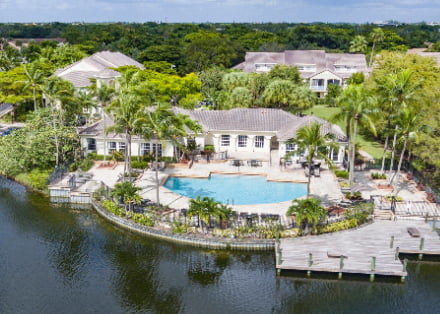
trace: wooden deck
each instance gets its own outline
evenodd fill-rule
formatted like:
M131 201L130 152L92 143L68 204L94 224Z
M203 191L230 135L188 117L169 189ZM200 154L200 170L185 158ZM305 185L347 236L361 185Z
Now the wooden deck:
M434 231L431 225L421 221L377 221L361 228L328 234L290 239L282 239L276 246L276 270L292 270L305 271L309 273L314 272L338 273L340 278L344 273L369 275L373 280L375 275L402 277L403 280L407 275L406 268L406 262L402 262L399 258L399 254L418 254L420 258L424 255L440 255L440 239L438 233ZM408 226L419 229L420 238L412 238L407 231Z

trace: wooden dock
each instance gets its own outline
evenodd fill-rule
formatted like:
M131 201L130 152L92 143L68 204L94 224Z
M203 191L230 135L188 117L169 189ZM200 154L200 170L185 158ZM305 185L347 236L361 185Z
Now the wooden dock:
M372 280L375 275L399 277L404 280L407 275L406 268L406 259L403 263L399 258L399 254L416 254L421 258L425 255L440 255L440 238L433 226L422 221L405 221L377 221L357 229L315 236L310 236L291 239L283 239L275 245L276 265L278 273L282 270L289 270L304 271L308 274L315 272L337 273L340 279L344 274L358 274L369 275ZM417 238L411 237L407 230L408 227L416 228L421 235ZM436 224L440 227L440 223Z

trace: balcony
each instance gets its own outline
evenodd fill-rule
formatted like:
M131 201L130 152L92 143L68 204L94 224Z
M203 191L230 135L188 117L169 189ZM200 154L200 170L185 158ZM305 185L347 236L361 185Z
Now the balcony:
M310 87L312 91L326 91L326 86L322 85L311 85Z

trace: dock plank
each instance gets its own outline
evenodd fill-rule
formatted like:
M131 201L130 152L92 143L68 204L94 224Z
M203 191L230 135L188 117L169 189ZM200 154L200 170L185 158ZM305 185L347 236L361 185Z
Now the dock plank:
M282 239L276 249L277 258L276 269L339 273L344 273L406 277L407 273L402 262L395 253L398 246L398 254L411 254L440 255L440 238L430 225L422 221L400 221L378 221L358 229L329 234L288 239ZM336 252L347 257L343 259L343 268L340 270L340 258L328 257L328 252ZM410 227L417 228L420 233L420 238L412 238L406 229ZM312 265L309 267L309 254L312 254ZM375 264L372 269L372 258L375 257ZM393 243L390 242L393 235Z

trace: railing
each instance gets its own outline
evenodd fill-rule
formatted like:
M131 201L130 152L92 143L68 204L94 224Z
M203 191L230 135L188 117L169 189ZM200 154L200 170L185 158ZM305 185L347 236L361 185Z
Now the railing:
M318 91L326 91L327 87L326 89L326 86L317 86L312 85L310 86L311 90Z

